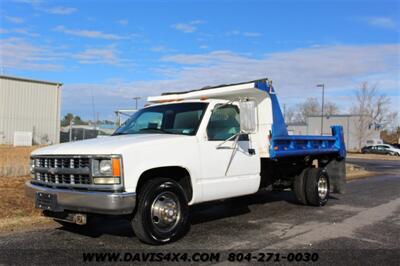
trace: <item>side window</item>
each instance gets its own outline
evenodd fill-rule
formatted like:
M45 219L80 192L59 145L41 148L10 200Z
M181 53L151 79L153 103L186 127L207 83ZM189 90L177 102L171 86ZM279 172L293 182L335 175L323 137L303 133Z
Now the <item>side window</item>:
M210 118L207 128L207 134L209 140L225 140L231 137L236 134L240 132L240 121L239 110L237 106L231 105L225 105L227 106L217 107L215 108Z

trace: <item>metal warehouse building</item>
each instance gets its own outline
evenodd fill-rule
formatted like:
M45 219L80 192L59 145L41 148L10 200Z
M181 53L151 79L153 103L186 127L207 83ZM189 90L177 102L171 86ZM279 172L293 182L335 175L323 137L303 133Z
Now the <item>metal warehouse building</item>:
M32 140L33 144L46 144L59 143L60 129L60 117L61 95L61 89L62 83L28 79L1 75L0 76L0 144L13 144L15 135L24 132L23 134L32 134Z

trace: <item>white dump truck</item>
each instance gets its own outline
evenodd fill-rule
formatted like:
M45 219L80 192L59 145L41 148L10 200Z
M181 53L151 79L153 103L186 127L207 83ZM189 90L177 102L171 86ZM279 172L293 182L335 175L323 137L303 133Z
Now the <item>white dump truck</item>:
M204 88L185 92L168 93L148 98L149 105L135 113L110 137L80 141L41 148L31 154L31 180L26 183L26 193L34 199L36 207L44 210L44 214L62 223L89 224L92 215L119 215L129 219L137 237L146 243L155 244L167 243L178 239L184 235L190 226L189 206L204 202L252 194L260 190L274 188L291 189L299 203L315 206L324 206L328 200L330 192L344 192L345 162L346 155L342 127L332 126L332 136L298 136L288 135L274 88L267 79Z

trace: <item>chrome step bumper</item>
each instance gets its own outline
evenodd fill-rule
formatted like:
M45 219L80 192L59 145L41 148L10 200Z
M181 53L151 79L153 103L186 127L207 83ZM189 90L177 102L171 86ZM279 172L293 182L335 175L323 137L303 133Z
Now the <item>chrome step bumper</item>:
M81 191L65 189L56 189L35 185L28 181L25 185L26 190L25 191L27 196L33 199L36 199L36 194L41 192L55 195L56 199L56 211L62 211L67 210L92 213L117 215L120 214L129 214L133 212L136 202L136 193L126 192L108 192L86 191Z

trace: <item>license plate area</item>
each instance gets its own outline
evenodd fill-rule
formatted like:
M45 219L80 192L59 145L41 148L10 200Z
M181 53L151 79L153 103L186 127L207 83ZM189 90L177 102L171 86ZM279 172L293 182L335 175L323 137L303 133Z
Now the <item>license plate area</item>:
M36 208L40 208L40 209L53 211L56 209L57 201L57 195L55 194L46 193L42 192L36 192L35 203Z

